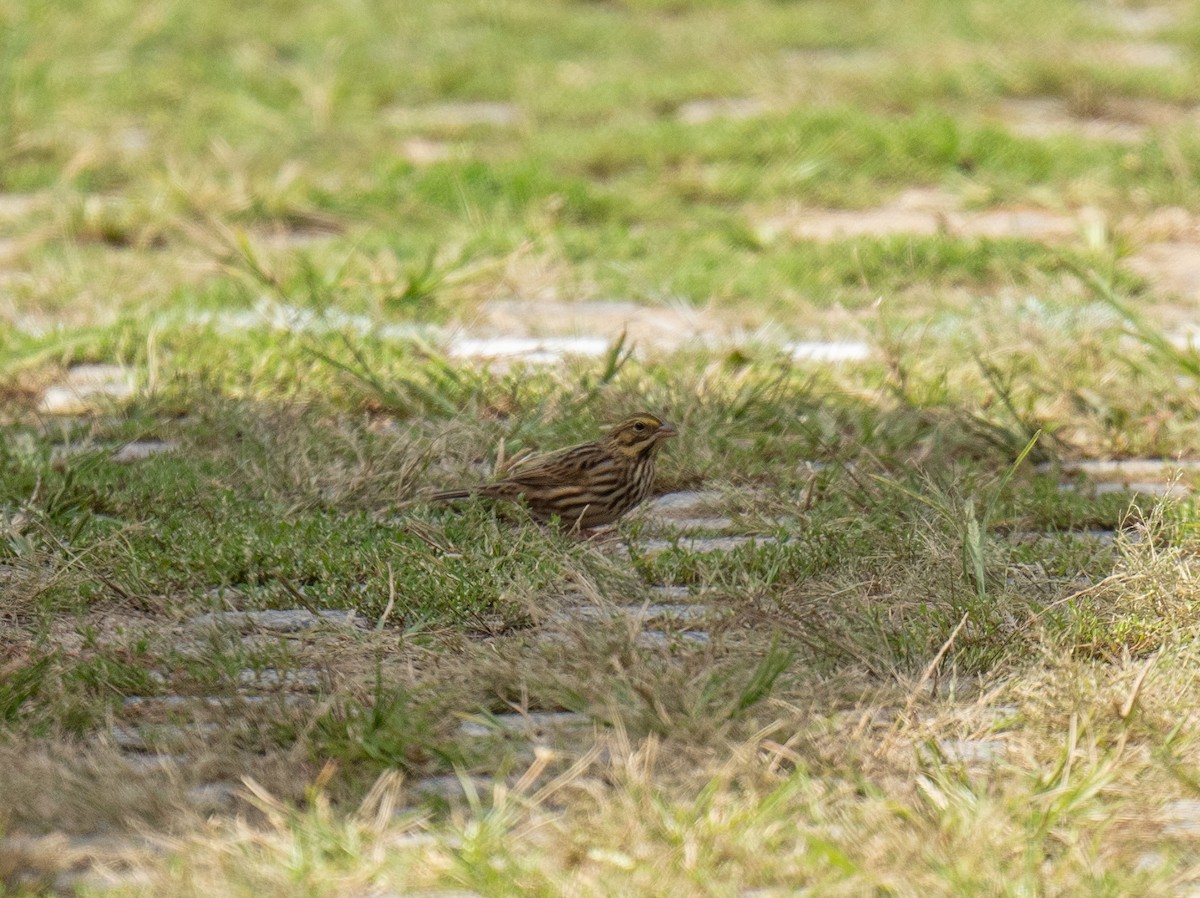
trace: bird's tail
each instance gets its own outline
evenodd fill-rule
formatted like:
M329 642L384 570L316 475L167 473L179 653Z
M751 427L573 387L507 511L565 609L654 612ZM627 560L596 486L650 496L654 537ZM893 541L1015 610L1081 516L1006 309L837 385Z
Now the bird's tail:
M443 491L434 494L430 497L432 501L450 501L468 498L472 495L472 491L464 489L459 489L455 490Z

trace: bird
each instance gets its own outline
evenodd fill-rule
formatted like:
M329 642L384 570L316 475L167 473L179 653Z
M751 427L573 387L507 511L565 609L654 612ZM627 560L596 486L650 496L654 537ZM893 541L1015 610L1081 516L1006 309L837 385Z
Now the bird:
M676 427L649 413L641 412L627 418L607 432L600 440L567 448L528 462L503 479L474 488L448 490L432 495L433 501L452 501L478 496L524 502L536 520L547 523L557 518L561 526L578 531L587 530L613 523L649 497L654 482L656 456L663 442L678 435Z

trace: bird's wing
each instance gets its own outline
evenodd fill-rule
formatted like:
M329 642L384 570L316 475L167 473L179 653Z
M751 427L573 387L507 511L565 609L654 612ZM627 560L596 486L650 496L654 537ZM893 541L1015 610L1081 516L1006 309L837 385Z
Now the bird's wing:
M576 482L582 472L592 467L606 456L601 450L584 451L586 447L571 447L528 462L492 486L504 490L505 494L529 489L550 488Z
M550 487L561 484L569 478L574 466L566 463L562 459L555 457L531 464L512 473L497 483L496 486L506 485L525 488Z

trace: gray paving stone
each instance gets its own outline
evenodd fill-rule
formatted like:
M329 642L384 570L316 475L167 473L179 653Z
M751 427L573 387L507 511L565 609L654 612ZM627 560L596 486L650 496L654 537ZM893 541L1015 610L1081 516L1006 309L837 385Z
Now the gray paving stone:
M454 143L430 139L422 137L413 137L402 142L401 147L401 155L408 161L417 166L427 166L450 158L455 155L458 150Z
M243 688L274 690L289 688L297 688L315 690L321 687L323 681L321 671L309 668L290 669L281 671L273 668L267 668L260 670L249 669L240 671L237 678L238 685Z
M0 219L16 219L24 217L37 209L44 201L45 197L39 194L31 193L0 193Z
M213 813L231 811L239 802L243 788L240 784L232 782L213 782L198 785L188 789L187 797L200 813Z
M316 226L310 227L289 227L279 224L271 226L253 229L249 235L253 242L268 249L278 251L288 251L305 250L329 244L336 240L339 235L336 228Z
M111 741L119 748L131 751L141 758L147 758L154 753L148 750L147 741L139 730L135 728L120 726L114 726L110 732Z
M963 210L960 196L938 189L913 188L883 206L872 209L820 209L807 207L767 216L753 224L762 241L773 242L785 234L799 239L826 242L864 236L882 237L897 234L930 235L946 233L959 237L1024 238L1049 242L1075 239L1081 228L1097 215L1094 210L1082 210L1077 214L1069 215L1028 208L997 208L982 210ZM810 356L802 343L793 352L793 358L811 357L815 360L834 362L869 358L872 353L870 345L863 342L833 341L843 343L835 352L816 348Z
M669 633L659 630L647 630L637 635L635 641L637 645L644 648L657 648L670 647L674 645L688 644L696 646L707 645L711 640L710 634L695 629Z
M539 736L558 730L591 727L594 721L588 716L577 712L561 711L552 712L505 713L465 720L460 726L458 731L461 736L478 738L493 735L499 732L522 733L528 735Z
M495 782L489 778L472 775L468 775L462 778L455 774L440 774L412 779L405 783L406 788L418 797L427 798L432 797L452 801L464 798L468 788L473 788L477 795L490 794Z
M681 531L699 531L720 532L729 530L734 526L734 522L731 518L722 516L704 517L693 517L673 518L661 522L662 524Z
M151 696L143 696L135 695L125 697L122 702L122 707L128 709L175 709L195 704L210 702L219 704L220 700L215 697L173 695Z
M498 335L538 337L582 335L604 336L612 342L624 331L630 344L667 351L689 343L704 344L714 341L730 341L737 335L722 318L710 315L707 311L676 306L649 306L627 300L596 299L565 302L558 300L503 299L490 301L481 309L476 325L480 335Z
M677 585L663 586L665 585L651 586L651 591L663 601L666 602L686 600L694 598L693 593L690 587Z
M483 314L490 321L496 306L504 306L491 323L470 332L402 322L382 324L368 316L332 310L321 312L263 300L250 309L189 312L158 317L165 324L184 323L240 333L264 329L297 333L348 333L368 335L383 341L420 341L442 346L451 357L503 365L509 362L556 366L571 357L599 358L607 354L623 330L637 339L636 355L673 350L688 345L721 352L745 346L748 338L726 321L690 310L686 313L627 302L560 303L517 300L490 304ZM772 345L799 360L821 363L834 363L872 357L870 345L856 340L813 340L797 342L766 336L752 338L755 346Z
M785 349L795 361L834 362L862 361L871 358L874 354L871 345L862 341L801 341L787 345Z
M644 622L659 619L666 619L682 622L693 622L713 619L717 612L714 608L700 604L670 603L652 603L645 605L611 606L577 606L564 609L555 616L574 621L600 621L622 619L631 619Z
M308 700L306 696L288 693L284 695L274 692L270 694L239 694L224 696L197 696L175 695L149 696L130 696L123 699L122 707L128 709L138 709L149 714L158 711L175 711L203 706L212 709L222 709L235 708L239 706L275 703L282 701L287 704L298 704Z
M532 364L555 364L573 356L594 358L604 356L611 347L612 342L608 337L592 336L573 336L569 337L487 337L477 338L457 337L451 340L447 348L447 355L452 358L494 360L518 360Z
M1133 544L1140 543L1143 538L1143 532L1136 530L1119 531L1106 529L1088 529L1086 530L1037 531L1013 531L1001 537L1005 542L1021 544L1073 540L1093 543L1099 546L1111 546L1119 536Z
M113 726L110 732L110 739L117 747L129 751L153 754L155 745L176 744L194 740L198 737L217 735L222 729L216 724L206 723L185 726L170 724L154 724L139 727Z
M941 754L950 762L985 765L1004 759L1008 752L1007 744L999 740L972 740L944 739L937 742Z
M109 404L129 399L135 393L132 373L121 366L101 364L76 365L68 371L64 382L51 386L44 391L40 408L41 412L52 415L70 415L87 413Z
M118 890L143 889L154 883L155 879L151 871L135 867L122 869L115 869L107 864L102 867L92 868L79 871L69 871L58 874L54 880L54 890L61 894L85 894L92 895Z
M444 129L455 130L478 126L507 127L519 123L522 117L521 110L512 104L497 102L470 102L433 104L417 107L395 107L385 111L384 116L389 123L407 128Z
M1187 62L1187 56L1182 46L1164 41L1139 40L1106 42L1098 45L1094 49L1100 58L1104 58L1117 65L1130 68L1163 69L1175 69L1184 67Z
M130 464L141 461L156 455L173 452L177 449L177 443L159 440L141 440L125 444L108 459L115 464Z
M1164 868L1168 861L1166 855L1161 852L1155 851L1148 851L1140 854L1135 862L1134 867L1135 871L1141 873L1150 873Z
M140 770L168 769L186 766L192 760L189 756L180 754L162 754L139 751L127 751L121 754L121 760L131 767Z
M891 55L872 48L821 47L794 48L785 49L781 54L782 61L790 67L807 71L812 70L835 73L846 72L863 73L893 65L895 61Z
M707 605L696 603L651 603L643 606L628 606L628 612L632 615L644 620L665 619L680 621L693 621L708 620L719 614L719 610Z
M762 116L768 112L768 108L761 100L751 97L742 98L702 98L683 103L676 111L676 119L683 124L702 124L717 120L741 120Z
M1153 5L1141 7L1114 6L1104 5L1096 8L1096 12L1104 23L1115 30L1120 31L1132 36L1148 36L1175 27L1179 20L1177 12L1168 6Z
M192 626L203 627L234 628L241 630L258 629L281 633L299 632L324 624L344 627L363 628L368 626L366 619L353 611L341 610L322 610L315 614L307 609L284 609L278 610L243 611L228 611L207 613L191 619Z
M243 333L263 330L284 332L321 334L342 332L371 336L388 341L436 340L438 332L425 325L402 322L382 325L369 316L354 314L332 309L321 312L261 299L251 309L231 310L190 310L183 315L160 316L159 320L166 326L181 323L192 326L211 327L222 332Z
M1114 460L1083 460L1058 463L1042 462L1034 466L1035 472L1044 474L1058 471L1065 474L1083 474L1096 479L1131 481L1168 481L1178 472L1200 471L1200 460L1189 459L1135 458Z
M1164 835L1179 837L1195 837L1200 836L1200 799L1189 798L1175 800L1165 804L1162 809L1162 817L1164 822L1163 831Z
M150 839L134 836L123 836L110 834L72 835L60 832L36 836L12 834L0 837L0 850L30 857L55 857L67 860L97 858L108 856L125 856L134 852L162 853L162 847Z
M1145 482L1109 483L1096 483L1092 485L1092 492L1098 496L1124 492L1157 497L1186 498L1192 495L1192 490L1180 483Z
M1145 279L1157 295L1170 295L1194 301L1200 294L1200 241L1186 239L1163 239L1142 244L1123 263L1129 270ZM1196 350L1198 341L1195 326L1191 325L1180 332L1167 333L1167 337L1173 345L1183 349Z
M784 543L778 537L749 535L706 537L684 537L677 540L653 539L641 541L636 547L642 554L651 555L662 553L676 547L683 550L698 553L729 552L748 544L765 546L773 544L780 545Z
M687 490L668 493L656 497L646 504L646 512L651 515L663 517L672 515L693 516L696 511L720 503L723 499L723 494L713 490Z
M1103 116L1077 116L1068 100L1058 97L1024 97L1002 100L999 105L1000 115L1009 130L1020 136L1044 139L1065 135L1074 135L1085 139L1135 145L1144 141L1150 131L1149 125L1143 122L1113 115Z
M25 894L24 888L36 890L36 894L43 894L48 878L52 883L52 894L98 894L115 888L140 889L150 882L148 872L136 865L139 859L162 853L163 849L147 839L104 835L72 836L61 832L41 836L10 835L0 838L0 857L3 861L5 885Z

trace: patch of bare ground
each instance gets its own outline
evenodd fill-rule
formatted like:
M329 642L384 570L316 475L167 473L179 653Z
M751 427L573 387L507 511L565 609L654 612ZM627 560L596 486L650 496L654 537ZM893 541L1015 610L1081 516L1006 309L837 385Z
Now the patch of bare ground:
M69 836L63 833L51 833L44 835L13 835L0 839L0 882L19 890L28 889L35 891L47 889L53 892L74 894L80 888L98 892L117 887L145 885L150 876L139 868L161 852L161 848L147 839L112 836Z
M1193 490L1189 484L1194 481L1200 462L1183 459L1134 458L1115 460L1084 460L1053 464L1044 463L1037 466L1039 472L1046 473L1057 469L1061 474L1076 479L1060 482L1059 489L1065 492L1082 492L1096 496L1114 493L1130 493L1148 496L1184 499L1193 496Z
M602 357L622 335L639 352L671 352L687 347L727 348L747 344L776 346L799 361L831 363L862 360L873 354L870 346L860 340L844 339L789 341L770 321L748 325L741 313L729 314L710 308L696 308L683 305L647 306L620 300L557 301L544 299L509 299L487 301L478 307L467 328L451 336L446 347L450 357L494 361L517 360L550 365L566 356ZM825 330L831 333L860 332L860 328L852 319L835 311L826 316L831 321Z
M517 106L508 103L483 101L469 102L451 102L412 107L394 107L385 111L382 117L389 124L406 129L440 131L459 131L474 127L510 127L519 124L522 119L522 112Z
M605 300L562 302L539 300L510 299L487 302L480 309L471 331L482 336L554 337L596 335L611 338L624 332L630 340L664 349L673 348L691 340L701 340L718 336L728 337L733 328L710 311L682 306L643 306L631 301Z
M482 715L464 720L457 731L462 735L473 738L488 737L495 733L519 733L538 740L545 739L547 735L558 729L584 727L590 729L593 725L592 719L586 715L575 712L558 711L536 712L522 711L500 714Z
M5 263L16 259L22 255L27 246L27 242L14 239L0 238L0 263Z
M1102 60L1106 63L1124 68L1169 69L1183 67L1188 62L1182 47L1165 41L1109 41L1082 46L1078 53L1084 60Z
M1166 6L1134 6L1110 5L1097 7L1096 11L1101 21L1117 32L1134 37L1149 37L1178 25L1179 18L1175 10Z
M937 188L911 188L884 205L865 209L794 208L751 216L762 240L785 238L825 242L862 237L878 238L899 235L928 236L939 234L962 238L1023 239L1055 244L1079 240L1109 228L1122 235L1135 247L1124 263L1133 272L1146 279L1156 294L1192 299L1200 295L1200 219L1182 208L1161 209L1144 216L1131 215L1111 223L1101 210L1091 207L1055 212L1031 207L964 210L959 197Z
M1064 462L1057 466L1064 474L1083 474L1092 479L1113 482L1124 482L1145 481L1165 483L1182 473L1194 474L1200 471L1200 461L1184 459L1137 458L1116 460L1085 460ZM1035 468L1040 474L1052 471L1057 465L1049 463L1039 463Z
M791 48L782 51L776 61L778 80L771 106L781 111L807 106L859 102L863 90L872 90L871 84L884 79L904 65L903 54L871 48Z
M452 143L420 137L414 137L403 142L400 146L400 155L409 162L418 167L430 165L449 159L454 155L457 147Z
M866 48L795 48L785 52L783 60L786 67L799 73L825 73L829 74L865 72L876 70L892 61L892 57L878 50Z
M519 358L549 361L564 354L602 355L622 332L640 349L670 351L684 345L726 346L740 342L786 344L789 338L830 339L859 336L862 330L856 316L842 307L805 310L806 333L782 333L766 308L749 303L692 305L680 300L649 304L616 297L577 299L579 295L595 297L599 288L593 281L579 281L570 264L557 253L534 251L524 245L505 258L498 274L476 288L465 282L461 292L466 304L450 337L453 352L463 357ZM493 341L518 341L508 345Z
M883 237L900 234L927 236L942 234L963 238L1019 238L1053 243L1072 240L1100 216L1097 210L1086 208L1073 212L1058 212L1032 207L1007 207L978 210L965 210L959 197L942 189L920 187L907 189L890 202L878 207L857 210L795 207L756 218L755 227L763 239L770 240L781 236L823 242L859 237Z
M44 414L61 415L78 415L102 410L114 404L128 401L135 393L133 373L120 365L100 364L81 364L69 369L64 380L60 383L49 386L44 392L40 409Z
M668 493L659 496L647 505L639 514L659 522L693 518L721 504L725 494L716 490L688 490Z
M277 224L257 229L250 234L252 241L264 248L272 250L284 250L307 249L327 243L338 235L339 230L335 224L315 222L304 226L294 227L281 224Z
M1041 139L1065 135L1073 135L1087 139L1133 145L1141 143L1152 131L1183 127L1200 123L1200 113L1195 106L1185 106L1145 99L1105 98L1099 111L1090 114L1075 112L1067 100L1057 97L1031 97L1003 100L999 106L999 117L1010 130L1022 136Z
M717 120L742 120L762 116L768 112L769 108L762 100L752 97L740 98L706 98L689 101L682 104L676 111L676 119L684 124L702 124Z
M128 465L143 461L158 455L173 452L179 447L173 442L154 439L144 439L117 445L102 445L87 441L56 446L52 450L52 461L57 465L62 466L73 456L107 453L107 460L114 464Z
M1122 222L1120 229L1134 245L1133 251L1125 261L1127 267L1147 281L1156 294L1190 300L1200 298L1200 218L1182 208L1173 207L1156 210L1147 216ZM1187 316L1194 322L1194 312Z
M0 193L0 222L8 222L28 216L38 209L46 200L42 195L34 193Z
M1156 293L1171 295L1191 300L1200 299L1200 242L1169 241L1148 244L1137 249L1126 262L1130 270L1147 280Z
M791 341L769 322L757 321L753 330L742 327L742 316L728 318L711 311L680 307L656 307L621 301L564 302L541 300L496 300L484 304L458 328L440 329L409 323L381 324L369 317L332 310L321 312L262 301L250 310L190 313L185 320L233 331L264 329L302 333L346 332L369 334L384 340L408 341L415 338L439 342L449 357L504 365L515 362L553 366L571 357L596 358L606 355L623 333L639 352L669 352L688 345L720 349L745 344L775 346L799 361L832 363L865 359L872 351L863 341L842 339ZM824 316L830 322L816 333L862 333L855 320L837 308Z
M503 363L516 361L539 365L554 365L570 357L585 358L598 358L608 352L611 345L610 339L602 336L554 337L520 337L512 336L478 337L459 335L448 340L446 352L449 357L456 359Z

